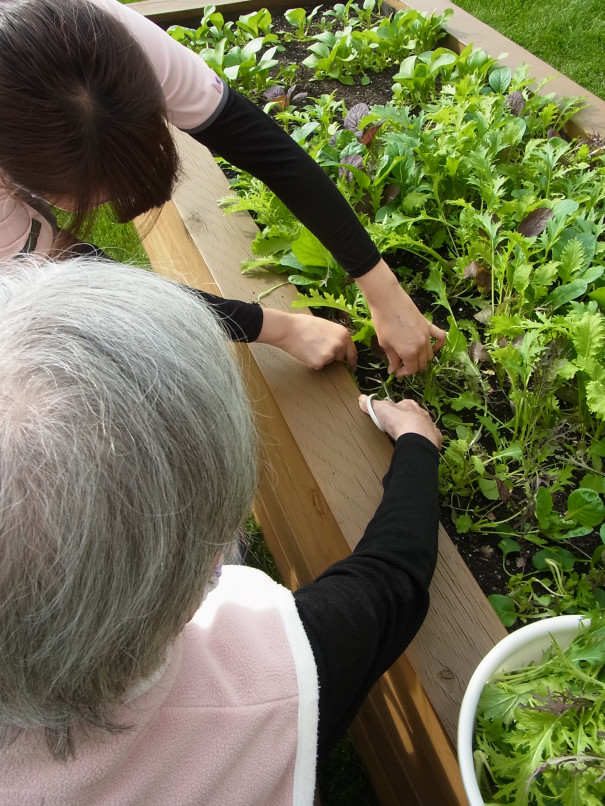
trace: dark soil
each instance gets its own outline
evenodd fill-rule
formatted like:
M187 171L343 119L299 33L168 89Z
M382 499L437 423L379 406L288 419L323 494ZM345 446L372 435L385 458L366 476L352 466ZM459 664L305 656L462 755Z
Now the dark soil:
M312 81L313 72L302 64L303 60L310 55L308 48L309 43L294 41L287 43L287 49L284 53L277 52L275 58L285 67L294 63L299 64L295 77L296 92L305 92L312 98L334 92L337 100L344 99L347 110L351 109L355 104L365 103L369 106L376 104L383 104L391 99L392 76L400 69L398 65L386 71L368 74L371 83L366 86L361 85L361 76L354 77L355 85L344 85L336 80L330 80ZM274 31L293 30L283 16L273 16Z

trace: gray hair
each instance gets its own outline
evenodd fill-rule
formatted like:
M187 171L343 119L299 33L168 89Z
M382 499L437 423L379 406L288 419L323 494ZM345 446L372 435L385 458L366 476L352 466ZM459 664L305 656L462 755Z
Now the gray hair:
M0 277L0 720L5 736L14 728L44 729L50 749L58 757L73 751L73 728L93 725L114 731L124 728L111 723L111 712L134 682L153 673L163 662L167 648L199 604L217 552L231 543L249 509L256 484L256 448L249 407L224 334L209 310L184 288L144 270L84 257L58 263L39 261L13 263Z

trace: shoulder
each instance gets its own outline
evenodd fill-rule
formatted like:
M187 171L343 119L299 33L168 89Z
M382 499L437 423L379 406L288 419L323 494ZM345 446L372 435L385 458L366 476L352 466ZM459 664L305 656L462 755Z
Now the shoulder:
M230 695L265 698L267 694L276 699L299 695L298 680L301 674L309 678L317 690L317 672L310 644L298 614L292 593L260 571L243 566L225 566L218 587L211 592L183 633L185 656L194 665L190 672L193 676L203 675L207 684L210 678L215 680L217 688L221 688L227 676L231 679ZM310 695L312 699L317 695L312 691Z
M0 179L0 262L9 260L22 251L32 230L33 222L37 221L39 225L39 233L37 240L36 251L46 251L51 247L53 240L53 233L52 228L46 219L23 201L13 196Z
M195 130L215 115L223 99L224 87L217 75L206 64L200 56L180 44L158 26L146 18L129 5L124 5L116 0L88 0L122 22L141 46L152 63L161 85L166 100L168 120L182 130Z

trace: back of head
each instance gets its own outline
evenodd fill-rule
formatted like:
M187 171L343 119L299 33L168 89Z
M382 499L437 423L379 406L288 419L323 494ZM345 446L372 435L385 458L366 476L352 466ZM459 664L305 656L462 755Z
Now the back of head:
M44 729L54 754L66 754L75 725L114 729L109 715L130 685L160 667L167 648L202 599L204 586L218 552L231 541L249 509L256 481L254 437L244 392L221 329L207 309L186 290L141 269L77 258L60 264L19 264L14 273L0 275L0 646L0 726Z
M123 24L88 0L0 0L0 163L0 171L13 185L51 201L68 198L74 215L73 229L82 226L88 213L102 200L111 200L117 219L124 222L169 200L178 169L176 149L166 121L164 95L150 60Z

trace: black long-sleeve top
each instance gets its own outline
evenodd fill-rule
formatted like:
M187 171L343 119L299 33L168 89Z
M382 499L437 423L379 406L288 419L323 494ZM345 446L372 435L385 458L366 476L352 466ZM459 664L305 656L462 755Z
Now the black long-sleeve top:
M279 125L259 108L232 88L224 87L227 94L219 113L206 128L191 134L194 138L237 166L262 180L333 255L337 262L354 278L360 277L374 267L380 260L380 254L349 204L328 175Z
M429 601L428 587L436 564L439 516L437 467L439 451L425 437L407 433L397 440L390 468L383 481L384 491L382 501L359 543L351 555L331 566L315 580L294 593L298 612L310 642L317 666L319 683L319 722L318 757L320 764L349 724L373 684L408 646L425 618Z
M354 278L362 276L379 262L380 254L348 203L327 174L274 120L236 91L224 86L225 99L217 116L200 131L190 132L191 136L235 165L262 180L333 255L337 261ZM255 342L262 327L262 309L256 304L223 299L205 293L204 298L213 307L224 322L231 338L237 341Z

